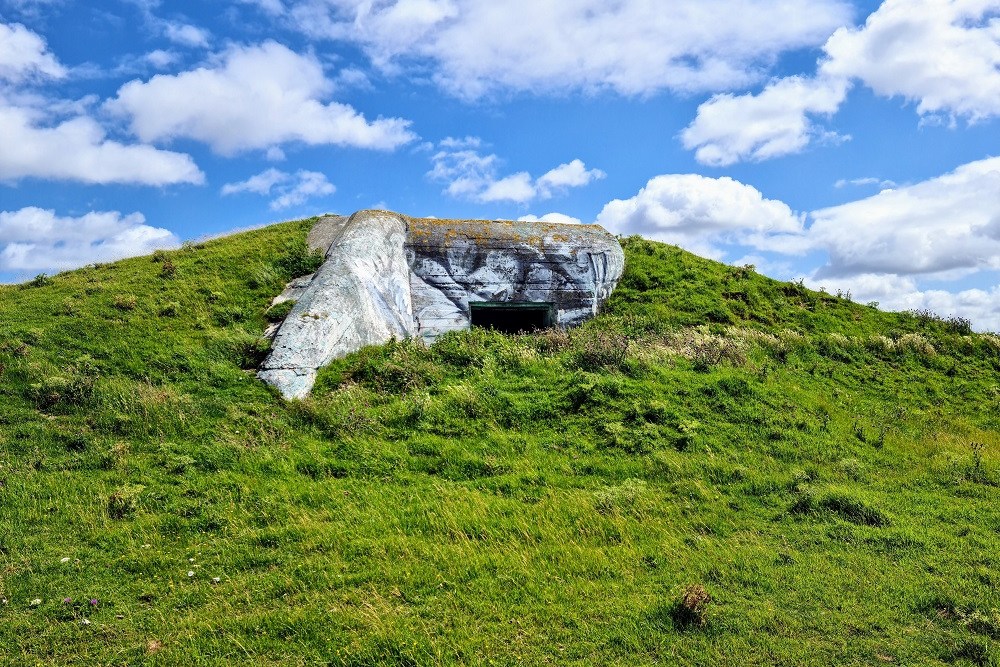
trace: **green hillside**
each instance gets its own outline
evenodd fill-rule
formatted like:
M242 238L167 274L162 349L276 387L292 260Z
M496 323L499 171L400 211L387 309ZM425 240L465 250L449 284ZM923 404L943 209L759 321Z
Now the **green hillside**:
M812 665L996 665L1000 659L1000 337L972 334L965 320L889 313L636 238L626 239L627 274L605 313L578 330L511 337L481 330L446 336L429 349L408 341L363 350L323 371L311 400L287 404L255 377L270 300L289 279L314 267L303 240L312 221L300 221L0 289L0 665L431 665L435 664Z

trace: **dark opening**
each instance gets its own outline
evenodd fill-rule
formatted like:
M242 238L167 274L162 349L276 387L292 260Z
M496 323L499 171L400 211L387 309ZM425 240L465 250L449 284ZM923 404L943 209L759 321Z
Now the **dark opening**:
M505 333L531 332L550 327L555 325L554 305L550 303L475 302L470 302L471 326L490 328Z

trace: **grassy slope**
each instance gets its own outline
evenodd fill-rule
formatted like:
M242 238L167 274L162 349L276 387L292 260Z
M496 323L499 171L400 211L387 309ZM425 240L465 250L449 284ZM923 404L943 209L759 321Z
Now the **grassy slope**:
M668 246L629 239L627 274L607 313L574 332L509 338L481 331L449 336L430 349L404 343L363 350L325 370L310 401L285 405L252 376L267 304L291 275L305 270L305 222L275 226L171 253L62 274L46 285L0 287L0 597L0 661L9 664L568 664L996 664L1000 634L998 419L1000 348L995 337L966 335L960 323L886 313L701 259ZM678 603L684 585L702 584L712 597L704 626L685 624Z

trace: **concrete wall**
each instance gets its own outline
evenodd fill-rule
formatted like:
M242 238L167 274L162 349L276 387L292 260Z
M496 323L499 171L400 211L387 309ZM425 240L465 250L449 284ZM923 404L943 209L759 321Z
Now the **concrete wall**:
M305 398L311 389L319 368L362 347L408 337L415 334L409 284L410 271L404 253L406 222L392 213L364 211L351 216L333 240L325 261L277 331L270 353L257 376L279 389L286 398Z
M598 226L498 221L445 221L429 219L409 219L406 253L411 270L411 290L417 334L429 341L447 331L466 329L470 324L470 302L481 301L506 302L550 302L554 304L559 326L573 326L596 314L619 280L624 266L624 256L616 239Z
M470 327L470 302L551 302L560 326L574 326L595 315L616 286L624 267L624 255L616 239L598 226L498 221L461 221L412 218L384 211L361 211L348 218L332 216L321 221L310 235L310 244L330 244L324 264L306 286L298 288L298 301L275 335L272 352L257 375L280 390L286 398L303 398L309 394L319 368L361 347L419 335L428 342L449 331Z

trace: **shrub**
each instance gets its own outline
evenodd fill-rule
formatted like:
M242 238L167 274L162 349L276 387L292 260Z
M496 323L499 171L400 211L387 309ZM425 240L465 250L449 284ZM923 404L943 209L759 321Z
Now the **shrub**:
M646 492L646 483L638 479L627 479L622 484L599 490L595 495L595 508L598 513L606 515L618 513L638 513L641 509L641 502Z
M161 306L159 310L159 315L165 317L175 317L180 313L181 309L180 303L176 301L171 301Z
M22 285L23 289L44 287L53 284L53 280L45 273L39 273L31 280Z
M630 342L627 336L617 332L588 329L579 330L579 334L571 336L574 348L571 358L573 367L586 371L596 371L604 369L621 369L625 364Z
M706 626L708 619L708 605L712 602L712 598L703 585L697 584L691 584L684 587L679 598L671 607L670 615L676 628L681 629L698 628Z
M296 300L286 300L273 305L269 307L265 314L266 318L269 322L280 322L285 320L292 309L296 305Z
M295 278L313 273L324 263L325 255L320 251L309 251L304 238L286 243L282 256L275 262L275 266L290 278Z
M258 368L268 355L271 349L271 341L263 337L246 332L242 332L231 341L231 349L240 368L247 369L253 369Z
M133 311L137 306L137 300L135 296L127 294L118 295L114 298L113 305L115 308L121 311Z
M936 351L932 344L922 335L915 333L909 333L901 336L896 342L897 348L903 351L910 351L922 356L936 356Z
M108 497L107 504L107 511L109 516L113 519L123 519L135 513L139 506L139 499L145 487L141 485L136 485L128 484L118 488Z
M64 374L49 376L29 386L29 395L39 409L45 410L61 406L82 405L88 402L93 395L98 375L96 366L91 358L87 356L83 356L66 368Z
M165 258L162 263L160 274L161 278L173 278L176 274L176 266L169 258Z
M790 511L794 514L813 514L825 511L833 513L854 524L881 527L888 525L889 519L879 510L871 507L862 501L839 492L816 495L809 488L801 489L799 496L793 504Z

